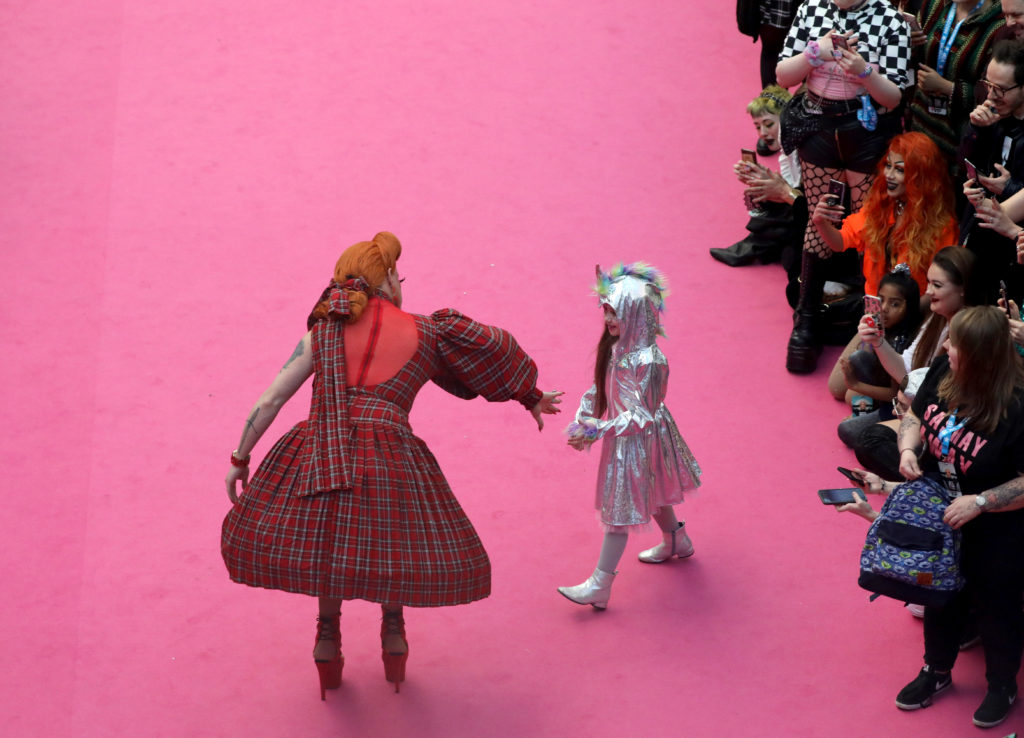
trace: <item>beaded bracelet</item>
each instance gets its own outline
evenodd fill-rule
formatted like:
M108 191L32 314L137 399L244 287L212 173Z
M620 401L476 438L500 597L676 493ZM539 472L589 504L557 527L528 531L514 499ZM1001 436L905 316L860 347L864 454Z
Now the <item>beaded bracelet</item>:
M240 468L248 467L251 455L247 455L244 459L237 457L236 454L237 450L231 452L230 463L234 466Z

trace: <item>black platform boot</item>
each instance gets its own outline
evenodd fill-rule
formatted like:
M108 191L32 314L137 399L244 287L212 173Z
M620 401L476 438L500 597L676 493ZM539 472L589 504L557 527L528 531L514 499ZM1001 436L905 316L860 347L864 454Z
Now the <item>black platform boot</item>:
M757 255L755 250L755 246L748 237L738 242L727 248L710 248L709 251L711 256L715 259L731 267L737 267L752 264L755 260Z
M794 327L787 346L786 367L790 373L810 373L814 371L821 351L819 332L819 324L824 281L821 275L821 265L818 257L804 250L802 255L799 298L794 315Z

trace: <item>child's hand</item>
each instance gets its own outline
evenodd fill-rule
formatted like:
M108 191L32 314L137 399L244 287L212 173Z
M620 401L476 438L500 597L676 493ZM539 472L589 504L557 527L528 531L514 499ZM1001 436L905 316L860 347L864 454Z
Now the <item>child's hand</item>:
M593 439L588 439L582 435L575 435L577 436L572 436L567 439L567 444L578 451L582 451L589 447L594 441Z

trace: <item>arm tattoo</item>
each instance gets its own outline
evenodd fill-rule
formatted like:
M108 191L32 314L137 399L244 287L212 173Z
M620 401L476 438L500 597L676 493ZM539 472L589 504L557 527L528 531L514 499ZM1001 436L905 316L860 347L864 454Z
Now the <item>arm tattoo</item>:
M300 340L293 352L285 364L282 368L282 371L288 367L293 361L303 354L304 350L303 344L303 340Z
M984 493L987 503L986 508L990 508L993 510L998 510L1008 506L1016 500L1020 495L1024 494L1024 476L1019 476Z
M902 449L910 449L916 451L919 445L920 435L920 421L915 417L909 413L903 416L900 422L898 433L898 442L904 440L904 438L912 438L912 442L908 445L901 445Z
M246 421L241 440L240 440L239 444L240 449L251 432L255 435L257 432L255 426L255 421L260 412L260 408L254 408L252 412Z

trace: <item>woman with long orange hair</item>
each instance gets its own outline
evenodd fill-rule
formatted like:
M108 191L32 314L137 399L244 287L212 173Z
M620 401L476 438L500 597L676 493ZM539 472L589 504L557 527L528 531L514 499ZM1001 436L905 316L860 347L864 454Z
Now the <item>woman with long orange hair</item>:
M896 136L891 141L885 157L879 164L876 176L861 210L844 219L841 203L833 204L827 196L819 200L811 218L820 235L832 250L838 252L852 247L862 253L866 294L877 295L880 279L898 264L905 263L924 294L927 287L927 271L935 253L943 247L956 244L958 234L953 202L953 193L946 162L935 143L923 133L913 132ZM842 221L841 230L833 223Z

